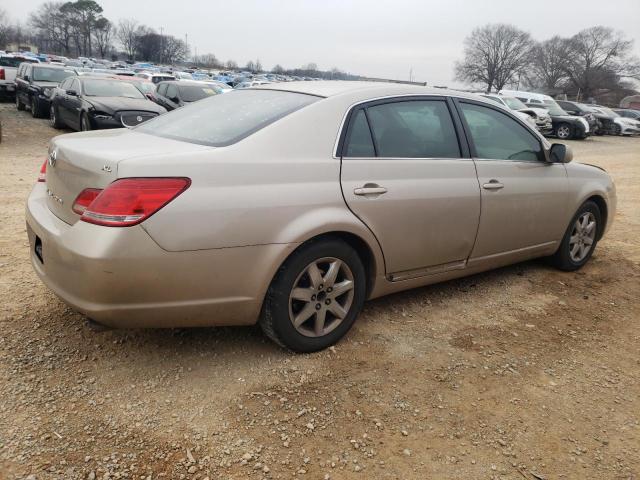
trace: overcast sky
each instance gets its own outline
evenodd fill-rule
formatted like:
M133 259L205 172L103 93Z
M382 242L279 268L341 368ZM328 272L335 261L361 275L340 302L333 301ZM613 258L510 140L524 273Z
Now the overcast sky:
M461 57L464 39L474 27L493 22L511 23L531 33L535 39L542 40L557 34L569 37L584 28L600 24L620 30L635 41L635 51L640 54L640 0L591 0L569 1L547 0L322 0L207 0L101 0L105 16L116 23L119 18L133 18L149 26L181 38L187 34L192 53L196 47L198 54L210 52L223 60L234 59L240 66L258 58L266 69L278 63L291 69L314 61L322 70L336 67L352 73L377 77L408 79L411 69L415 80L426 81L431 85L453 85L453 62ZM0 7L4 8L12 19L26 21L28 14L41 4L42 0L0 0Z

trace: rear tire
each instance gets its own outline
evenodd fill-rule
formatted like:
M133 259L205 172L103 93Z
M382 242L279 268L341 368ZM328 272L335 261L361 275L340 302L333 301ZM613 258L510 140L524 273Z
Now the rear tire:
M554 255L550 257L551 264L557 268L564 271L574 271L579 269L586 264L591 257L599 240L600 233L602 229L602 218L600 210L596 203L592 201L586 201L578 210L572 219L566 231L562 241L558 249Z
M363 306L366 294L366 276L363 264L357 252L348 244L336 237L309 242L298 249L283 263L272 282L266 295L259 323L265 335L279 345L297 352L311 352L324 349L340 340L351 328Z

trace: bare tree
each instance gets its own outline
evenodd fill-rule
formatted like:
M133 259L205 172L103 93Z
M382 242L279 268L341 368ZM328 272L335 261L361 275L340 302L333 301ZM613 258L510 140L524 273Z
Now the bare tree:
M485 84L487 92L501 90L507 83L511 82L521 74L529 63L533 42L529 34L511 25L501 24L491 24L472 30L474 31L465 39L464 60L456 63L455 70L456 78L465 82Z
M206 68L214 68L219 67L220 63L215 55L211 53L209 53L199 56L199 63L200 63Z
M138 22L134 19L120 19L118 25L116 32L116 36L120 44L130 60L133 61L135 58L136 51L138 44L137 30L139 26Z
M248 61L245 67L246 70L250 72L255 72L255 66L254 62L250 60L251 61Z
M67 55L71 54L71 49L73 42L73 31L69 20L61 10L63 4L59 2L45 2L34 12L29 16L29 22L35 31L37 36L41 39L41 45L46 51L61 53Z
M570 57L570 46L568 40L555 35L550 39L542 42L535 46L532 57L530 74L528 76L530 83L535 86L551 91L560 87L567 77L566 70Z
M105 58L111 48L111 44L113 33L113 28L111 22L107 19L103 17L97 20L93 31L96 47L97 47L101 58Z
M255 71L258 73L262 72L263 68L261 63L259 59L260 58L258 58L255 63Z
M236 61L232 60L228 60L226 63L226 68L230 70L236 70L238 69L238 65Z
M632 55L633 41L626 39L624 35L608 27L596 26L579 32L569 40L569 58L565 70L573 86L586 96L593 96L598 88L615 88L623 77L640 78L640 60Z
M9 24L9 19L7 14L4 9L0 9L0 47L4 47L9 41L10 32L11 28Z

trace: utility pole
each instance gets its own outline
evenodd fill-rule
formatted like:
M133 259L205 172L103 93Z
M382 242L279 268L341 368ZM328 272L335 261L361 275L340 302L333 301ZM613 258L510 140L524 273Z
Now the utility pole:
M185 33L185 53L188 52L189 49L188 44L188 33ZM184 59L187 60L188 60L188 58Z
M162 64L164 49L163 31L163 27L161 25L160 30L160 63Z

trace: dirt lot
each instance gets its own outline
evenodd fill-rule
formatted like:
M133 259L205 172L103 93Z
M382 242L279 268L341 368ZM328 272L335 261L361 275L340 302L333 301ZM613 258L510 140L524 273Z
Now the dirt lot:
M241 478L422 479L640 479L640 139L604 137L573 143L576 160L604 166L618 183L619 208L614 227L583 271L568 274L554 271L541 262L531 262L370 302L351 333L334 349L311 355L289 355L264 339L258 328L95 332L42 285L29 265L23 206L45 155L47 141L54 133L45 120L35 120L6 103L0 105L3 133L0 151L0 479L237 479Z

